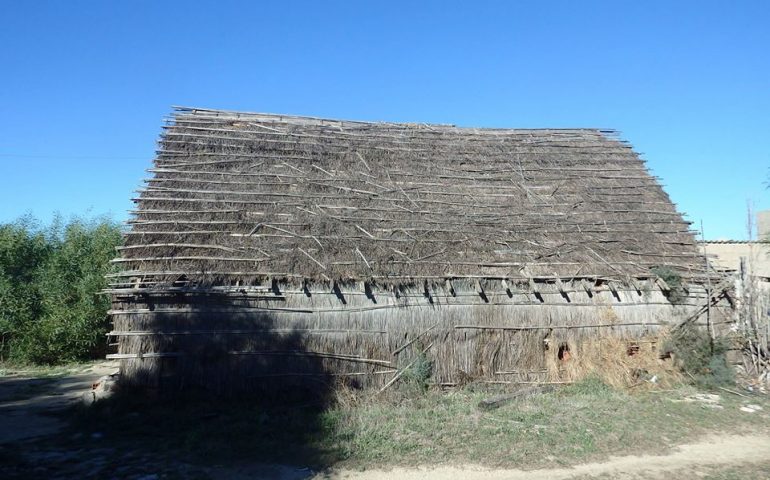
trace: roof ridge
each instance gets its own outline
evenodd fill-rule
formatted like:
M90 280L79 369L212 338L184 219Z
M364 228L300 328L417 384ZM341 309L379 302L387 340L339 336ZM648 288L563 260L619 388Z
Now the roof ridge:
M432 127L445 129L470 130L489 132L509 132L513 131L530 132L593 132L608 136L619 136L620 132L616 129L603 127L563 127L559 128L545 127L528 128L459 126L455 124L450 124L419 122L368 121L330 118L303 115L283 114L264 112L255 112L172 105L174 119L185 114L200 116L201 113L223 118L246 119L262 119L290 123L314 123L349 124L365 126L373 125L386 126L409 127L422 126L428 128Z
M700 243L717 244L764 244L768 242L758 240L742 240L724 239L720 240L718 239L716 240L699 240Z

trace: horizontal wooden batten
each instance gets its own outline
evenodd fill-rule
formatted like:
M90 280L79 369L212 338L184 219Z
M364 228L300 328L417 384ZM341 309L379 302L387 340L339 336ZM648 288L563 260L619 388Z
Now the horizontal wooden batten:
M444 182L438 182L434 179L430 181L401 180L397 177L388 179L387 177L354 175L343 177L309 177L305 174L294 173L290 168L287 173L285 164L275 164L272 170L253 172L237 172L222 170L201 170L179 169L168 167L160 167L147 169L148 173L163 174L146 180L159 183L181 181L215 184L260 185L266 183L266 179L279 180L281 182L268 182L274 185L297 186L301 183L321 182L328 183L338 182L343 184L354 183L362 183L374 186L380 185L384 191L400 187L406 189L425 186L430 187L473 188L491 188L500 183L510 184L512 177L504 177L484 178L483 181L459 182L454 177L452 183ZM651 178L648 182L599 185L592 185L591 190L603 189L644 188L657 189L660 185ZM241 181L212 180L215 176L219 178L237 178ZM532 177L527 180L527 188L537 187L531 183L537 179ZM575 170L568 167L564 169L545 169L570 172ZM390 188L373 181L385 182ZM578 190L588 193L586 187L582 187ZM554 188L559 184L551 184L548 188ZM248 179L264 179L257 181L252 181ZM626 171L619 167L616 171Z
M288 357L306 357L344 361L349 362L371 364L385 366L392 366L391 362L387 360L371 359L353 355L346 355L334 353L302 351L227 351L226 355L242 355L265 356ZM189 355L183 352L142 352L138 353L129 353L107 354L106 359L132 359L151 358L174 357L180 357Z
M392 366L392 361L366 358L351 354L349 355L333 352L291 351L229 351L228 354L233 355L248 355L267 356L290 357L311 357L344 361L358 363L363 363L386 366Z
M216 261L233 262L256 263L264 262L270 260L270 257L254 258L217 257L207 256L192 256L176 255L178 256L158 257L148 257L122 258L114 259L109 263L124 263L135 262L140 263L157 262L196 261Z
M124 336L180 336L203 335L254 335L280 333L296 333L316 335L323 335L333 333L358 334L387 334L387 331L377 330L330 329L284 328L270 328L268 329L261 329L241 330L237 329L225 330L193 330L171 331L110 331L105 335L109 337Z
M202 190L160 187L150 187L143 189L138 189L137 193L161 194L165 193L178 194L213 195L234 197L243 196L271 197L325 200L341 199L346 200L350 197L341 194L297 193L279 192L271 190L257 191L211 190ZM477 209L499 209L511 206L506 203L467 203L423 197L419 199L419 204L426 204L465 207ZM457 196L463 198L474 198L520 199L522 195L496 194L486 194L480 193L472 194L445 192L429 192L422 192L426 195L439 196ZM620 203L624 205L670 205L668 201L658 200L639 200L589 199L592 205L608 204L613 205ZM681 216L679 212L673 211L634 209L609 209L595 208L590 210L591 213L622 213L627 212L641 214L652 214ZM369 192L363 193L353 192L368 197L370 201L387 202L402 202L409 201L402 196L385 196L378 193ZM548 208L575 208L575 202L558 203L554 202L541 205ZM205 197L198 200L209 201ZM305 202L299 206L308 206ZM575 210L578 215L582 210ZM149 197L163 199L165 197ZM261 203L276 203L274 201ZM143 196L138 198L143 201Z
M233 297L251 300L282 300L289 296L302 296L307 297L317 295L337 295L331 288L327 290L315 289L292 290L282 285L277 288L280 293L269 293L265 291L250 291L245 288L233 287L218 290L198 288L172 287L152 288L152 282L148 282L151 286L139 288L133 283L119 284L124 288L116 288L106 289L101 292L119 295L138 295L150 297L175 296L182 294L192 296ZM648 284L638 289L621 286L616 286L611 289L606 285L594 285L592 281L587 287L592 294L600 294L606 292L624 292L633 293L639 296L647 292L660 291L656 285ZM436 282L435 289L429 285L432 295L436 297L468 298L479 298L479 293L473 290L464 290L453 287L449 291L445 285ZM511 298L516 295L527 295L534 293L527 285L510 281L506 290L498 290L491 288L485 288L486 295L505 295ZM392 291L381 286L370 286L359 291L347 289L342 290L343 296L365 296L369 298L394 295ZM544 295L581 294L587 291L582 288L573 288L565 287L552 291L545 290L546 287L554 287L552 282L541 282L537 293ZM412 298L419 299L424 298L424 291L417 293L411 293L407 291L402 291L398 293L399 298ZM705 289L690 288L689 297L702 297Z
M470 302L448 301L444 303L431 303L427 301L422 304L403 305L397 304L328 308L310 308L304 309L298 308L262 307L216 310L203 311L172 309L147 309L113 310L110 314L114 316L135 315L171 315L200 317L211 316L217 314L227 315L242 314L263 314L267 316L281 314L327 314L368 312L380 310L393 310L428 309L462 307L474 307L485 308L505 306L511 307L524 306L545 306L557 308L593 308L598 309L619 307L620 308L631 307L644 308L648 306L672 306L670 302L664 301L625 302L619 301L612 303L586 302L566 302L559 303L535 301L523 302L503 302L491 301ZM684 301L681 306L699 306L701 305Z
M240 128L226 128L229 122L221 120L214 122L220 126L212 126L210 122L202 122L198 119L194 120L177 117L175 125L169 125L164 127L167 136L188 135L188 131L210 134L231 133L245 135L244 139L251 139L255 137L278 138L290 137L295 143L297 138L317 139L324 140L334 139L338 140L343 139L353 142L372 143L390 143L401 145L416 141L423 141L434 142L441 139L441 133L433 132L429 129L424 129L420 133L414 132L408 137L380 134L375 131L363 133L348 132L341 129L325 133L321 130L310 131L274 130L259 124L250 124L251 130ZM510 131L500 131L496 132L465 133L464 142L475 142L497 146L501 138L510 139L519 138L523 144L536 145L550 141L548 137L539 139L530 132L515 133ZM597 138L601 138L601 131L584 130L577 134L560 134L556 132L551 133L549 137L565 140L575 139L580 140L586 135L595 134ZM203 124L209 126L195 126Z
M665 326L670 324L642 322L636 323L611 323L597 324L575 325L549 325L527 326L496 326L474 325L459 325L453 326L454 329L467 330L486 330L509 331L545 330L572 329L603 328L628 327L633 326Z

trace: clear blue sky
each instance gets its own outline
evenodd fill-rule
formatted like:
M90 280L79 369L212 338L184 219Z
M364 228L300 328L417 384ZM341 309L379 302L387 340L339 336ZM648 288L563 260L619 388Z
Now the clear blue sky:
M613 127L634 144L682 211L698 224L702 218L709 238L745 238L746 200L753 200L757 208L770 208L770 191L765 189L770 153L770 1L700 1L360 2L310 2L36 1L0 0L0 223L29 212L47 221L55 210L67 215L107 213L120 220L126 219L133 190L139 187L151 162L162 119L172 104L367 120L436 122L472 126L521 127Z

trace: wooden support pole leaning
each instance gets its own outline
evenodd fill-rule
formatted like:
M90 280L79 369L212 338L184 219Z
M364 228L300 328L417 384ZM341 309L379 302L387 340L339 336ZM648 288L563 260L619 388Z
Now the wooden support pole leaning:
M392 352L392 355L396 355L428 333L439 325L439 322L437 322L431 326L403 345Z

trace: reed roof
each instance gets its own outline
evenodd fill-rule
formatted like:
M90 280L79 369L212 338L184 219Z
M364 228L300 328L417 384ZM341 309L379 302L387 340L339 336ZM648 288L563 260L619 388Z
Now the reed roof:
M347 121L178 107L165 125L151 177L140 192L118 264L124 269L114 276L162 283L178 279L224 283L267 277L318 280L389 280L461 278L614 277L649 277L651 267L667 265L685 275L700 275L703 263L689 226L635 151L613 131L597 129L518 129L462 128L449 125Z

